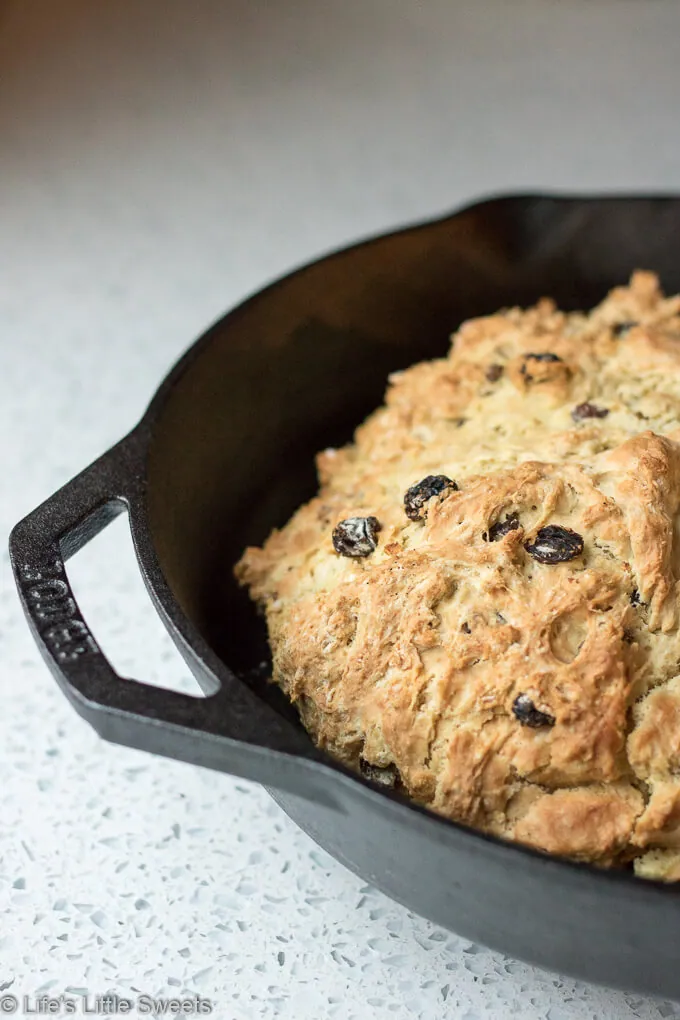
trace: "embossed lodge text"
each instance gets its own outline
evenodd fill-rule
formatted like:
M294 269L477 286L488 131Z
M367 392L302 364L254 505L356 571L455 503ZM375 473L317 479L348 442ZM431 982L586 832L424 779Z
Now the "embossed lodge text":
M45 643L59 662L75 661L85 655L98 652L98 648L78 610L62 566L57 560L38 571L26 563L19 569L22 589L31 610L31 614Z

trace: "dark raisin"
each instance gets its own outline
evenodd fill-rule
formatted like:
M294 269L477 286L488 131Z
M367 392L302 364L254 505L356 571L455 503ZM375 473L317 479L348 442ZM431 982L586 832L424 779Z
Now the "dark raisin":
M370 764L363 759L359 759L360 771L364 777L372 782L385 787L394 788L399 780L399 773L397 768L393 764L383 767Z
M489 529L489 531L484 533L482 537L486 541L494 542L498 541L511 531L516 530L520 527L519 516L515 513L507 516L505 520L495 522Z
M457 490L458 486L453 480L444 475L428 475L419 482L408 489L404 497L404 506L407 517L411 520L416 521L423 520L425 516L424 509L425 505L431 498Z
M555 724L555 718L551 715L541 711L536 708L531 698L525 694L520 694L515 699L512 706L513 713L517 719L521 724L532 728L551 727Z
M504 370L503 366L496 363L492 363L487 368L485 373L486 379L490 382L496 382L502 377Z
M624 336L632 329L634 328L639 324L635 321L630 320L614 324L612 327L612 333L619 338Z
M570 529L555 525L548 525L538 530L533 542L525 543L525 549L533 558L542 563L551 564L568 561L581 555L584 548L584 542L582 536Z
M351 517L339 522L333 531L332 538L334 549L340 555L355 558L363 558L374 552L377 546L377 535L381 528L380 522L373 516L367 517Z
M528 383L536 381L530 370L530 364L532 361L546 363L562 363L562 358L551 352L544 352L540 353L529 353L524 355L523 362L520 372L524 377ZM537 380L540 383L548 380L545 375Z
M543 362L559 362L563 359L551 352L542 352L540 353L529 353L525 355L525 360L531 359Z
M466 634L470 634L471 633L471 629L468 623L464 622L461 627L462 632Z
M609 410L588 402L585 402L578 405L572 410L571 415L572 419L576 422L589 418L604 418L609 414Z
M629 599L632 606L643 605L638 589L634 589L631 593Z

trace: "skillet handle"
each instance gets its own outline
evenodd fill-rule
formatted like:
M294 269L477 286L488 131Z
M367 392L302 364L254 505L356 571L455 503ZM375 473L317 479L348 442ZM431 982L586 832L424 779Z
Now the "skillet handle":
M71 703L104 739L250 779L334 807L338 806L330 790L334 770L326 768L305 735L280 717L234 677L209 697L195 697L120 677L100 650L79 609L65 569L65 562L124 510L131 510L139 499L145 443L133 432L54 494L17 525L10 536L10 558L23 607L43 658Z

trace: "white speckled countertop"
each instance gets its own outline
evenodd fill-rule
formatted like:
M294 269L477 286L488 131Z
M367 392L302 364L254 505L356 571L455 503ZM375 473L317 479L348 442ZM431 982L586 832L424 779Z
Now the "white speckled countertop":
M489 0L481 4L412 0L235 0L62 1L0 0L0 421L3 429L0 510L2 532L117 438L136 420L165 370L203 328L242 296L299 262L366 233L439 212L480 193L517 188L677 188L680 6L673 0ZM0 993L198 994L212 1000L218 1020L358 1018L617 1020L680 1017L680 1007L562 979L480 948L411 915L348 873L295 828L262 790L245 782L103 744L69 707L39 659L18 606L3 553L0 610ZM137 577L124 519L73 560L72 579L95 634L121 672L156 682L191 685Z

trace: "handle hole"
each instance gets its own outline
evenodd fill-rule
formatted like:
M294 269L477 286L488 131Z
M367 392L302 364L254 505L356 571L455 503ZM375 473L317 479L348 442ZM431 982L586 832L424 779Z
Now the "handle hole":
M200 697L205 696L171 639L152 604L141 576L134 552L127 513L121 513L91 542L80 550L67 564L67 574L80 608L105 656L121 676L137 678L147 684Z

